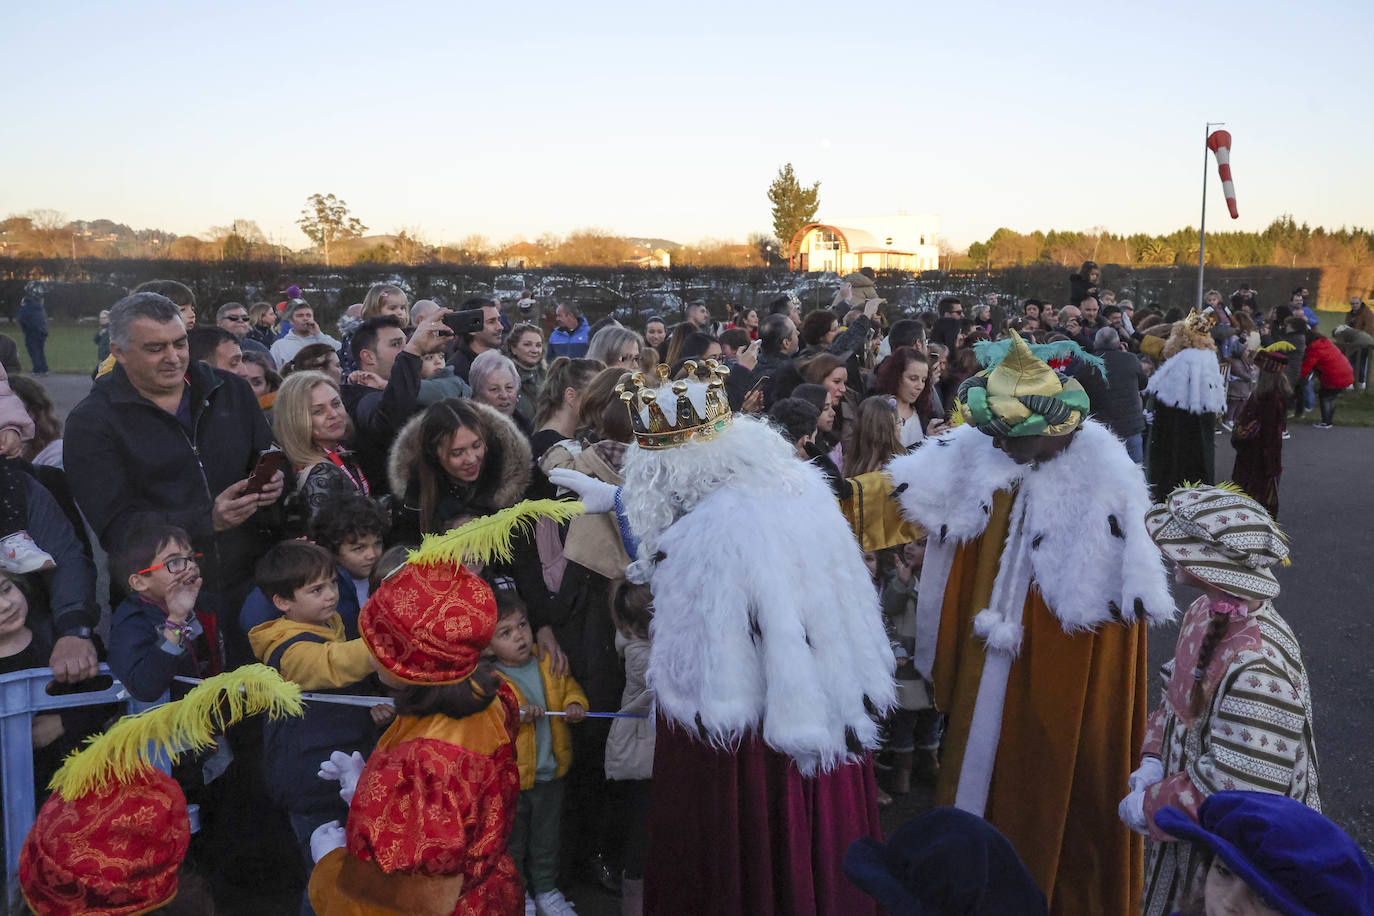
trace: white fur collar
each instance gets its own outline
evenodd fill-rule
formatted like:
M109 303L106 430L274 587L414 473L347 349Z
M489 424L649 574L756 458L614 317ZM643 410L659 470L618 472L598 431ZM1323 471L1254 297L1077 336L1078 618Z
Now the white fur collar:
M1144 516L1150 504L1146 482L1118 439L1102 425L1089 419L1063 454L1035 468L1017 465L993 446L991 438L970 427L961 427L890 463L887 470L896 486L906 485L899 498L904 514L938 540L966 542L983 533L995 493L1018 483L1018 500L1023 500L1034 582L1067 633L1140 617L1156 624L1171 619L1175 613L1163 559L1144 528ZM1008 569L1010 558L1003 555L1000 566Z
M758 733L769 746L791 757L805 776L854 760L858 752L878 746L878 731L869 709L886 710L895 703L894 658L882 623L878 599L855 540L819 470L795 462L801 472L796 486L783 489L726 482L661 533L656 545L661 556L652 577L655 607L648 679L661 712L707 742L730 748L749 732Z
M1163 404L1197 414L1221 413L1226 410L1226 389L1215 351L1189 348L1180 351L1165 361L1155 372L1147 385L1146 392Z

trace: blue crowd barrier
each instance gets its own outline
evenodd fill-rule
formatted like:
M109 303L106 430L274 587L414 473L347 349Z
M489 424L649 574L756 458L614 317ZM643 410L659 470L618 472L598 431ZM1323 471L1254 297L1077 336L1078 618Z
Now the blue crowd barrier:
M141 703L128 695L119 681L113 678L107 665L101 664L98 675L109 679L110 685L97 690L57 694L48 693L55 681L50 668L37 668L0 675L0 782L3 786L3 805L6 899L12 905L17 902L17 873L20 850L36 816L32 735L33 715L77 707L122 703L128 712L138 712L166 702L167 696L155 703ZM170 762L161 755L155 762L158 767L170 773ZM197 818L192 814L193 830Z

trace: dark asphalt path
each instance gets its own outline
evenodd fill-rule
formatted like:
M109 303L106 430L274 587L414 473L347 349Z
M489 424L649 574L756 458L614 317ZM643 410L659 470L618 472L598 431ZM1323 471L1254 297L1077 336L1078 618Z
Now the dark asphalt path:
M1374 527L1374 428L1313 429L1309 420L1292 424L1292 439L1285 443L1280 520L1291 539L1292 565L1276 571L1283 590L1275 605L1291 624L1302 645L1312 689L1322 797L1325 813L1351 833L1366 851L1374 851L1374 777L1369 776L1374 755ZM583 916L608 916L618 912L618 901L598 888L583 883L566 890ZM89 390L90 380L83 376L51 376L43 380L63 415ZM887 832L929 807L929 792L919 788L883 813L882 822ZM1155 669L1172 655L1176 626L1151 631L1150 658ZM1217 436L1217 471L1222 479L1228 479L1234 460L1227 436ZM1197 594L1180 589L1175 596L1181 611ZM1158 685L1152 677L1151 702L1158 703Z

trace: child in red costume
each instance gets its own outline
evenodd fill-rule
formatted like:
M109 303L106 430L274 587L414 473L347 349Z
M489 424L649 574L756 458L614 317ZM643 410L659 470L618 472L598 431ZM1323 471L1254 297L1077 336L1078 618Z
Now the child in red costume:
M308 893L318 916L366 916L401 913L423 916L518 914L525 910L522 883L507 848L520 787L514 741L519 728L518 700L483 656L495 630L497 613L491 587L455 559L472 557L464 529L480 528L482 538L511 520L517 525L539 511L525 503L438 537L428 537L419 553L381 584L361 610L358 627L384 683L395 689L397 719L381 737L360 773L337 751L321 771L339 774L350 809L345 829L326 823L311 839L316 861Z

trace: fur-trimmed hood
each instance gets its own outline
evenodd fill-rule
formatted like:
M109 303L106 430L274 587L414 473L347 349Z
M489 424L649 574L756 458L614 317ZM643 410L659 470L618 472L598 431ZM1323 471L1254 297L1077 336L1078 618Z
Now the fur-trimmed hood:
M486 418L494 434L494 442L488 442L487 461L496 461L500 463L490 501L493 509L507 508L524 498L532 477L532 458L530 444L510 418L491 407L474 401L468 402ZM425 411L410 418L401 429L388 455L388 476L392 491L398 498L405 498L410 489L416 464L421 456L420 430Z
M958 428L891 462L886 469L896 486L906 485L899 498L904 514L940 542L964 542L981 535L990 514L994 492L1019 483L1018 499L1023 501L1033 581L1067 633L1115 622L1130 622L1138 618L1156 624L1171 620L1175 612L1164 561L1145 529L1144 517L1151 504L1144 477L1121 443L1106 427L1089 419L1062 454L1036 468L1018 465L994 447L991 438L968 426ZM1003 556L1000 568L1009 569L1011 558Z

